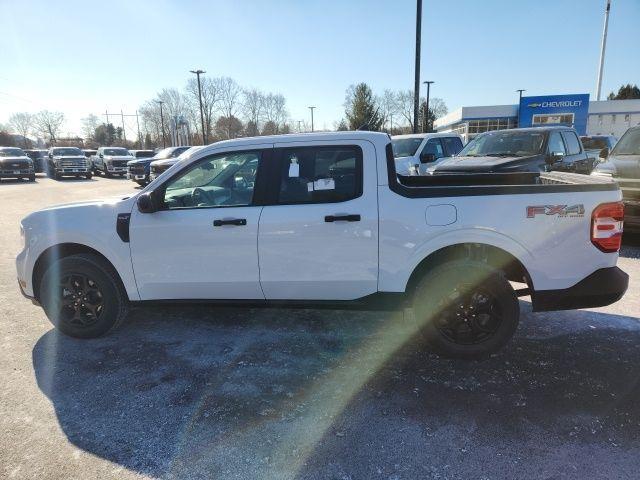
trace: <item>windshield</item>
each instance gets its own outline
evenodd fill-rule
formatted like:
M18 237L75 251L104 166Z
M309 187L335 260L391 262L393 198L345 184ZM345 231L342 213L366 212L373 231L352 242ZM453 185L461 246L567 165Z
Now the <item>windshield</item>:
M73 147L70 147L66 148L54 148L51 153L55 156L76 156L74 155L84 156L84 153L78 148Z
M608 143L606 137L581 137L582 144L585 150L601 150L604 148L608 147Z
M416 152L423 140L422 138L405 138L401 139L392 139L392 146L394 158L413 156Z
M635 128L627 131L618 142L611 153L614 155L640 155L640 128Z
M0 149L0 157L10 157L25 156L25 154L21 149L17 148L8 148L4 149Z
M154 155L153 151L149 150L147 151L137 151L134 156L137 158L150 158L154 156Z
M504 131L497 131L483 134L475 138L460 151L458 157L471 156L513 156L517 157L541 154L544 141L544 133L540 132Z
M191 147L185 146L183 147L171 147L161 150L155 155L154 159L165 159L174 158L178 156L182 153Z
M123 148L106 148L108 149L104 149L104 155L119 156L130 156L130 155L129 151Z

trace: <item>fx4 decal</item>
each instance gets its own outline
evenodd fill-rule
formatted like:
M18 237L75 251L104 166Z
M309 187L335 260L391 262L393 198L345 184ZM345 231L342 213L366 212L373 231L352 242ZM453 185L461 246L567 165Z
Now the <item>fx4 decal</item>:
M585 211L583 204L570 205L572 206L564 205L549 205L527 206L527 218L534 218L538 215L544 215L549 216L556 215L560 217L579 217L584 215Z

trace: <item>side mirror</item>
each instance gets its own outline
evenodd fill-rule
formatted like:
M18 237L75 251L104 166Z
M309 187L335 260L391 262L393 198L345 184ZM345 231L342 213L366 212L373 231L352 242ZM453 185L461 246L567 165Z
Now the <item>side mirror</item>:
M138 210L142 213L153 213L159 210L154 197L153 192L146 192L138 196L137 200L137 204Z
M610 152L608 147L605 147L600 151L599 156L603 158L607 158Z
M51 160L53 157L52 153L49 153L48 156Z
M104 156L103 153L100 153L99 156L101 158L105 157Z
M435 154L431 153L422 153L420 156L420 162L424 164L425 163L431 163L435 161L436 159Z
M546 161L546 163L551 164L553 164L562 161L564 154L563 152L552 152L547 156Z

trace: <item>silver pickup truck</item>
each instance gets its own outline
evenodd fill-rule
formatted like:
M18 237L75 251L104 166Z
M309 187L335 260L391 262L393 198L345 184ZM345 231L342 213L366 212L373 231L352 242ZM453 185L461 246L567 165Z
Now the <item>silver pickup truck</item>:
M625 231L640 232L640 125L629 129L621 138L610 153L605 161L597 165L592 175L609 177L613 177L620 186L623 194L623 199L625 206Z

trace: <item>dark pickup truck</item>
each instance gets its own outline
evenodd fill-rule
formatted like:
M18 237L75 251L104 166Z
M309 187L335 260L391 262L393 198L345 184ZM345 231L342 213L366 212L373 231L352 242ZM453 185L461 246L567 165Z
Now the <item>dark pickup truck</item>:
M445 158L427 171L431 174L452 173L494 173L558 171L588 174L592 171L595 159L586 153L575 130L569 127L555 126L557 127L539 127L492 131L481 134L468 143L455 157Z
M640 232L640 125L627 130L617 143L604 162L598 164L591 175L613 177L622 190L625 207L624 227L625 231Z

